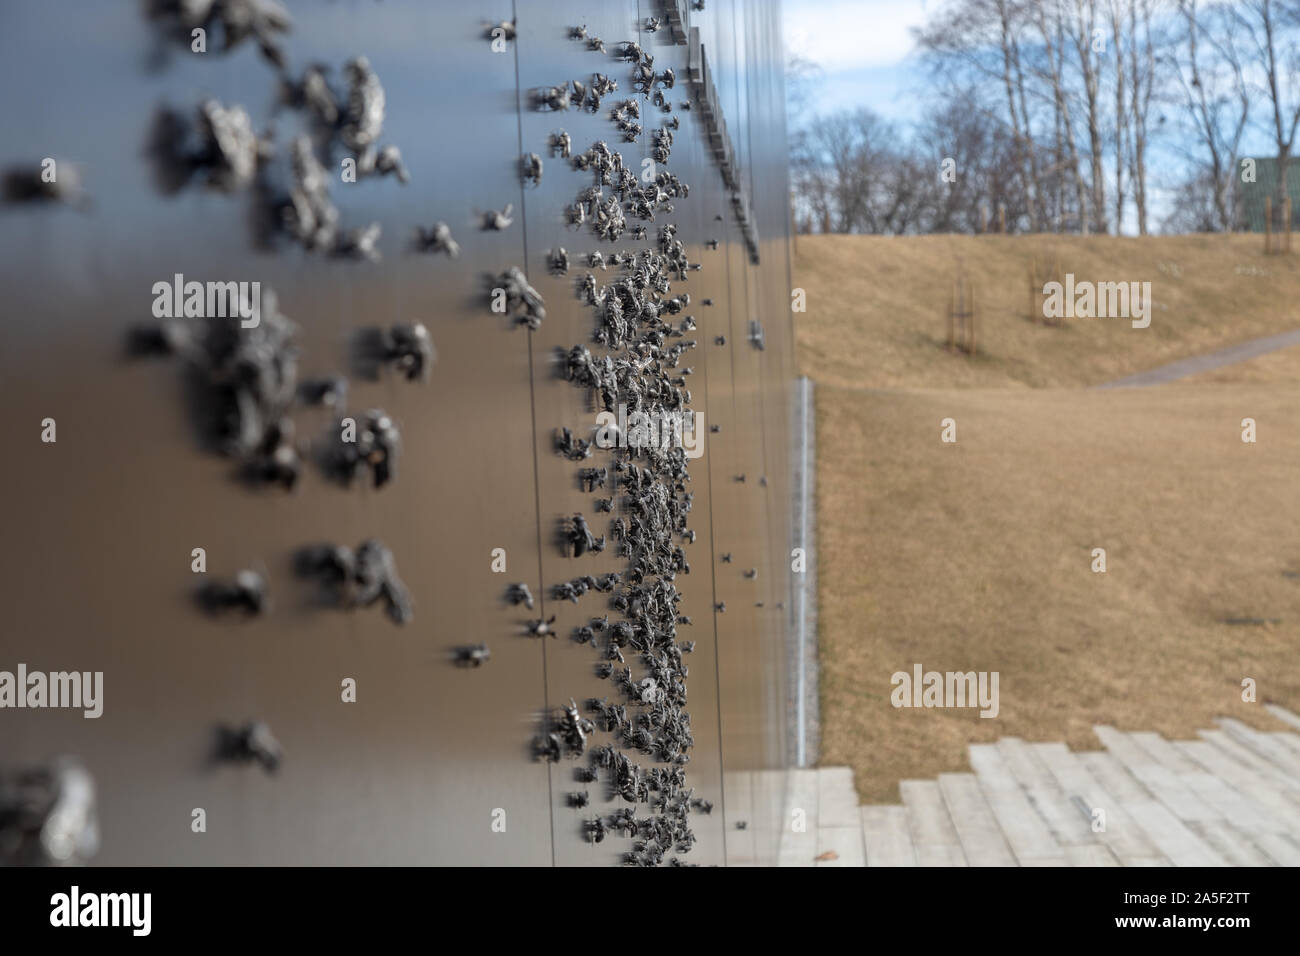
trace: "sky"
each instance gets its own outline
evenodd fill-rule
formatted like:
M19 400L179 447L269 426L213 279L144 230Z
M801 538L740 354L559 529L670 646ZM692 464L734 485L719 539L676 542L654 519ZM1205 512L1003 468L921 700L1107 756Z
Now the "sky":
M943 5L943 0L782 0L782 10L786 55L798 54L818 65L823 73L813 89L807 109L816 115L864 106L905 128L916 120L922 109L927 90L934 88L916 50L912 29L923 25L928 15ZM1244 155L1273 155L1275 151L1265 129L1263 103L1256 103L1242 145ZM1182 168L1187 158L1169 142L1152 145L1152 163L1161 169ZM1150 182L1154 216L1164 216L1168 199L1160 176ZM791 117L792 127L810 117ZM1126 231L1136 224L1126 221L1133 216L1131 209L1125 223Z
M782 4L787 56L795 52L818 64L824 71L810 107L818 113L865 106L893 121L914 119L920 76L911 29L922 25L928 12L936 8L933 0L786 0Z

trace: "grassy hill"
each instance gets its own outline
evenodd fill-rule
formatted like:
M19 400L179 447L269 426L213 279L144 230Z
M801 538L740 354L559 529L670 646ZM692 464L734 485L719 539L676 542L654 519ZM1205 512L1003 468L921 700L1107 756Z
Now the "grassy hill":
M1256 679L1260 698L1300 710L1300 349L1293 348L1160 387L1098 391L1083 387L1246 339L1300 327L1295 311L1300 282L1289 260L1254 258L1277 282L1234 272L1236 262L1251 262L1251 237L1134 240L928 237L914 239L800 238L795 278L808 292L809 312L797 317L801 365L817 382L820 640L822 660L822 762L853 765L862 798L897 802L897 780L966 769L966 744L1012 735L1096 750L1095 722L1189 738L1224 714L1266 729L1282 729L1260 707L1241 702L1241 680ZM1145 279L1150 266L1159 309L1147 331L1113 320L1083 320L1059 330L1028 322L1026 277L1012 287L1017 262L1050 240L1081 277ZM956 251L1004 279L986 294L986 356L972 361L943 349L945 292L925 283L926 268ZM1001 714L990 721L969 710L907 710L890 706L890 675L918 663L928 670L997 670L1001 676ZM1248 416L1258 421L1259 442L1242 443L1240 422ZM957 444L939 441L943 418L957 421ZM1090 570L1095 547L1107 551L1107 573ZM835 285L853 262L850 295Z
M797 241L795 280L807 292L807 313L798 315L797 343L804 371L822 384L872 388L955 388L1088 386L1246 340L1300 327L1300 267L1294 257L1263 256L1261 237L1250 235L1122 238L1051 236L923 236L919 237L803 236ZM1154 304L1150 328L1137 329L1120 319L1075 319L1058 328L1031 319L1028 269L1035 256L1044 270L1056 263L1082 281L1150 281ZM946 315L954 277L963 268L974 284L979 308L979 353L974 359L947 351Z

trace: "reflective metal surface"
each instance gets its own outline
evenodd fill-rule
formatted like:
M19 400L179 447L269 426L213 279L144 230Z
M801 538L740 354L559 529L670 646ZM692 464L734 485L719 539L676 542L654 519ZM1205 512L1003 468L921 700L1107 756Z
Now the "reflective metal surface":
M554 546L556 522L591 505L551 443L555 428L596 425L582 392L556 377L554 351L591 340L592 314L574 295L586 251L645 245L627 238L611 247L565 225L564 208L590 179L546 149L551 132L566 128L577 153L603 138L636 169L661 118L643 101L642 137L622 144L607 114L534 112L527 91L603 71L620 81L605 105L631 96L628 64L613 59L618 42L634 39L679 77L671 102L687 100L687 47L643 28L661 3L624 2L299 2L283 44L293 69L366 55L387 90L384 140L398 144L412 177L331 184L344 222L382 224L380 263L316 259L291 246L270 254L253 247L248 198L187 190L170 199L157 193L142 152L156 105L190 110L203 96L243 105L286 146L290 119L274 112L275 76L250 44L228 54L160 48L136 4L8 4L0 14L0 167L54 157L79 165L93 207L0 207L0 286L5 292L0 378L9 460L0 487L7 546L0 555L0 669L104 671L104 716L89 720L76 710L0 710L0 764L22 766L74 754L96 780L101 864L616 864L629 840L584 841L581 812L565 806L576 762L538 763L530 746L546 710L612 690L593 675L594 654L567 634L602 609L590 595L577 605L550 599L553 584L618 567L611 551L575 562ZM668 168L692 187L671 218L701 269L672 291L690 291L700 347L686 356L695 409L705 415L705 455L692 463L691 573L677 579L695 648L687 682L695 745L686 783L715 809L691 817L698 841L689 863L772 863L781 819L779 768L783 767L787 700L783 648L790 617L789 420L793 375L783 102L778 4L716 0L689 17L704 41L760 238L760 266L751 262L696 110L682 111ZM439 354L428 383L352 380L349 409L384 408L402 428L403 452L398 478L382 490L335 487L310 470L292 493L240 483L231 461L204 451L190 426L178 367L124 357L126 330L150 317L153 284L179 273L200 280L261 280L299 328L302 377L349 372L349 341L359 327L424 322ZM319 608L291 566L296 548L329 540L353 546L374 535L390 547L414 602L414 622L398 628L377 607L344 612ZM259 567L270 580L270 610L250 620L208 618L194 608L191 550L205 548L210 578ZM275 775L211 759L216 726L264 720L285 751ZM489 311L486 277L518 265L546 301L547 318L536 332ZM461 248L458 259L410 251L414 230L445 220ZM453 666L456 646L487 642L492 658L479 669ZM516 18L518 35L503 53L492 52L484 27ZM503 232L481 231L482 213L514 203L515 223ZM556 614L557 640L524 637L524 621ZM522 184L518 160L531 151L544 158L540 186ZM332 420L320 409L297 414L299 433L312 438ZM548 275L547 255L562 245L576 261L566 278ZM504 601L511 583L526 582L539 604L534 612ZM578 24L607 42L607 56L567 37ZM766 330L764 351L747 342L752 318ZM44 418L57 420L57 442L39 441ZM600 784L590 789L597 810L614 808ZM356 680L356 703L340 699L344 679ZM192 832L193 809L205 810L206 833ZM505 549L506 572L493 573L494 549Z

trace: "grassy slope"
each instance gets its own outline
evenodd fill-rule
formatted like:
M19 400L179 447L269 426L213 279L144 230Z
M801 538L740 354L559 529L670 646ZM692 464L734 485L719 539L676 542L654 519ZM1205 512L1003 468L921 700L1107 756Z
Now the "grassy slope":
M1090 727L1099 721L1186 738L1226 713L1274 730L1279 726L1239 696L1242 677L1257 678L1261 697L1300 710L1300 392L1300 353L1291 349L1161 388L1099 392L1074 388L1297 325L1259 302L1239 310L1231 333L1207 313L1213 283L1199 283L1186 308L1154 321L1151 330L1042 329L1009 312L988 334L995 357L974 364L946 353L919 331L910 336L893 302L909 260L914 273L938 247L996 246L1006 261L989 267L1009 273L1018 239L929 238L901 240L801 238L796 278L808 290L810 311L799 319L801 362L819 383L818 417L823 763L853 765L864 800L896 801L898 780L966 768L966 743L1011 735L1097 749ZM998 670L1002 710L998 720L980 720L973 711L897 710L889 705L890 674L918 663L935 670ZM1135 262L1181 259L1185 284L1212 267L1211 239L1153 240L1163 249L1144 255L1125 240L1073 240L1095 255ZM882 290L870 312L824 308L836 293L826 281L824 248L848 259L861 244L862 284ZM1260 443L1242 444L1238 422L1247 415L1260 421ZM958 421L958 444L939 442L939 421L950 416ZM1110 568L1104 576L1090 571L1091 548L1106 547ZM1230 617L1280 619L1280 623L1246 626L1224 623ZM996 358L998 341L1015 342L1016 362ZM917 382L914 392L890 387Z
M803 368L821 384L884 388L1034 387L1092 385L1245 340L1300 327L1300 269L1293 258L1265 257L1257 236L1205 236L1137 238L1029 236L998 237L934 236L914 237L816 236L798 238L795 282L807 291L808 312L800 317L797 342ZM1046 262L1059 255L1062 270L1093 281L1151 281L1155 307L1149 329L1133 329L1127 321L1112 319L1077 320L1063 328L1050 327L1029 319L1028 265L1034 255ZM981 355L973 360L946 352L946 317L952 281L960 262L975 283L980 306L979 331Z

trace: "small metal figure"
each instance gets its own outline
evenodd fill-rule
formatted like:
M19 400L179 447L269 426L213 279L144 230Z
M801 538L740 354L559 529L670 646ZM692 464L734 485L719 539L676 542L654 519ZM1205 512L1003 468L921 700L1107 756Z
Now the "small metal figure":
M416 248L420 251L434 253L444 253L450 258L457 258L460 251L460 245L453 239L450 228L445 222L438 221L430 230L423 227L417 227L416 238Z
M571 139L569 134L561 128L558 132L551 134L548 145L552 155L567 159L571 157Z
M556 633L553 626L557 616L553 615L548 619L544 620L539 618L525 623L526 631L529 636L544 638L548 636L552 637L556 637Z
M517 583L511 585L507 591L506 600L512 605L516 606L522 603L530 610L534 608L534 599L526 583Z
M571 99L568 84L558 86L538 88L532 91L531 96L534 110L542 111L567 111L571 104Z
M527 153L521 159L520 166L521 176L525 182L536 186L540 185L543 173L543 161L537 153Z
M238 728L224 726L218 727L218 742L217 753L218 759L233 762L257 762L270 774L279 768L283 754L281 746L264 722L250 722Z
M523 272L516 267L511 267L497 277L497 287L505 291L507 314L518 312L517 323L526 325L531 329L536 330L544 319L546 314L542 297L534 288L529 285Z
M41 164L31 163L11 167L5 171L0 179L0 192L5 202L17 204L24 203L58 203L81 209L88 209L91 204L88 196L83 192L80 171L70 163L60 161L55 164L55 180L45 181Z
M341 375L331 375L302 381L298 387L298 400L308 406L338 409L345 405L348 389L348 380Z
M399 148L394 145L387 145L377 150L372 146L361 151L357 157L357 174L360 179L375 174L382 176L393 175L403 185L410 181L410 175L402 160Z
M62 756L49 764L0 772L0 866L40 865L73 865L86 862L98 851L100 841L94 780L79 760Z
M301 471L301 459L297 448L294 443L294 423L288 416L277 419L267 425L259 442L249 453L244 463L243 472L246 479L259 484L278 484L286 490L293 490Z
M512 203L508 203L501 211L489 211L483 214L482 227L483 231L503 231L513 224L512 212L513 208Z
M396 623L405 624L414 619L408 592L397 575L393 553L378 540L371 539L362 543L356 551L341 546L323 545L303 549L298 556L298 567L301 574L315 577L331 591L336 606L346 609L369 606L383 599L389 617Z
M584 468L579 470L578 474L580 485L585 492L591 493L597 488L604 488L608 475L608 468Z
M357 416L354 421L354 433L349 440L343 440L343 423L337 423L331 433L333 444L326 456L326 467L338 481L348 487L369 468L375 489L381 488L395 477L396 466L402 447L400 431L390 416L381 409L371 409Z
M205 584L198 592L198 601L209 614L217 614L232 610L242 611L246 616L260 615L268 606L266 577L255 571L246 569L237 573L232 581L226 582L213 581Z
M421 323L395 325L385 332L381 330L369 330L363 351L371 353L364 357L378 360L394 369L408 381L428 381L432 364L436 361L436 351L427 328Z
M557 733L550 733L535 739L534 748L535 759L540 759L550 762L558 762L563 754L563 741Z
M494 24L489 24L484 31L485 38L496 41L499 30L501 39L508 41L513 41L516 37L516 21L512 19L509 21L504 21Z
M571 792L566 795L566 802L569 807L575 809L581 809L587 807L590 802L590 794L586 791L580 792Z
M591 532L584 517L580 514L574 514L568 523L568 528L566 533L567 547L566 551L572 551L572 557L580 557L587 552L598 553L604 550L606 538L602 535L598 540Z
M563 275L567 274L570 264L569 255L564 247L559 247L558 249L551 251L548 260L548 266L552 275Z
M288 10L275 0L167 0L151 0L145 6L146 16L155 21L168 36L189 48L194 29L210 30L215 23L221 23L223 38L222 52L228 52L238 47L248 38L253 37L265 59L276 68L284 69L285 57L277 36L288 31L293 22Z
M557 452L572 461L580 461L591 457L593 444L590 440L578 439L569 428L565 427L555 434L555 445Z
M490 651L486 643L482 643L475 645L462 646L455 649L455 659L457 664L463 667L478 668L490 660Z
M377 223L372 223L367 226L354 228L340 235L337 243L330 254L339 258L347 258L377 262L381 258L377 244L381 234L381 226Z

